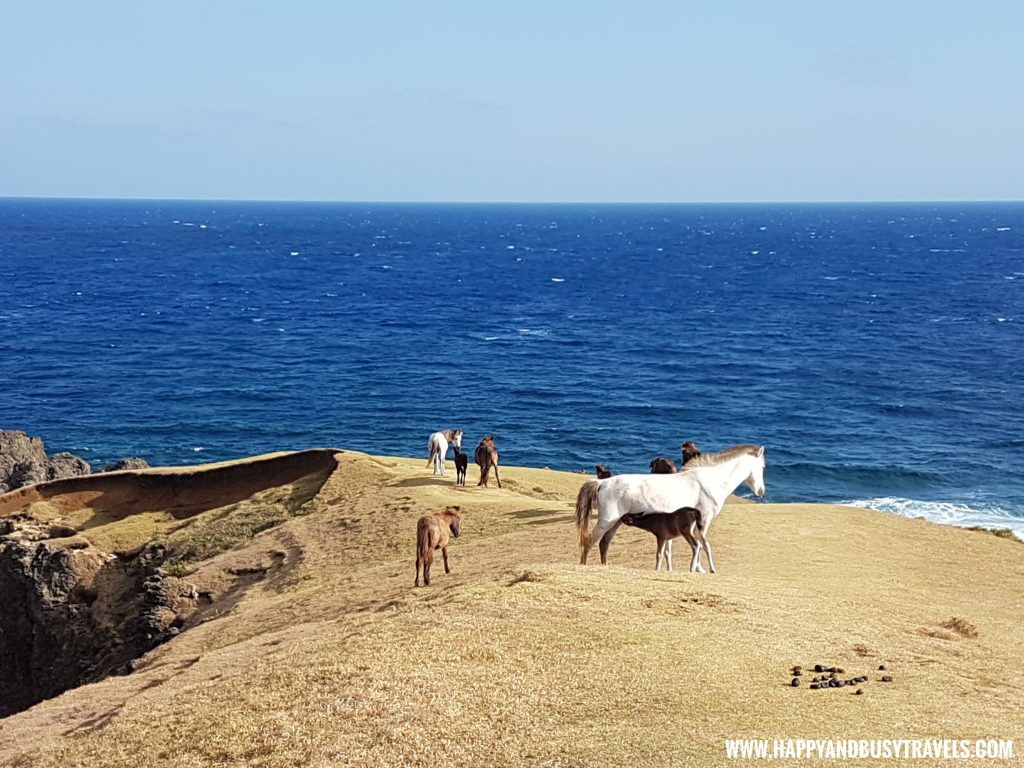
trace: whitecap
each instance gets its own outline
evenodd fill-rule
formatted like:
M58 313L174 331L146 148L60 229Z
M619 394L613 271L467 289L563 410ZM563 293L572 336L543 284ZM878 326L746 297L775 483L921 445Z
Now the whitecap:
M997 227L995 231L1000 232L1011 231L1011 227L1006 226L1004 227Z
M516 246L512 245L508 245L507 247L506 245L506 250L514 250Z
M198 453L205 451L205 447L199 446L198 447L194 447L192 448L193 452Z
M749 252L752 255L758 255L760 251L758 250L754 250Z
M552 276L551 281L557 283L561 283L565 282L565 278L553 277Z
M492 341L497 340L501 337L495 336L487 336L483 337L483 340L488 341Z
M299 251L291 251L290 250L289 255L293 256L297 256L301 254L300 253Z
M204 229L204 230L208 228L208 225L204 224L200 224L199 227L200 229Z
M840 277L834 276L823 276L823 279L827 281L837 281L841 279Z
M1010 528L1018 538L1024 539L1024 519L995 506L972 507L964 503L937 501L927 501L898 497L878 497L841 502L847 506L872 509L895 514L909 518L923 517L933 522L962 527L981 526L991 528Z

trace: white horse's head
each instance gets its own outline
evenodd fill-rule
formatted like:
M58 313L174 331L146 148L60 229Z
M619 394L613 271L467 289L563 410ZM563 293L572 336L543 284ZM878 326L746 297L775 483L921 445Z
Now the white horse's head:
M763 497L766 491L764 479L765 459L765 450L764 446L760 446L756 454L751 455L751 472L745 482L757 497Z
M460 451L461 451L461 442L463 435L463 430L456 429L451 431L451 442L454 447Z

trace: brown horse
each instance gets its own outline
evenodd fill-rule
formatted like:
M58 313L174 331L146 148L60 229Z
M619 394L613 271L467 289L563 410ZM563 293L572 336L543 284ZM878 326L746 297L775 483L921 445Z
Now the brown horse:
M417 524L417 549L415 586L419 586L420 571L422 566L424 585L430 586L430 572L434 557L434 550L441 549L446 573L450 573L447 550L450 534L455 537L460 536L461 507L457 506L448 506L443 512L420 517Z
M488 486L489 471L493 467L499 490L501 488L500 477L498 471L498 466L499 456L497 451L494 446L494 439L492 435L485 435L478 445L475 452L475 461L480 467L481 476L478 485Z
M598 479L604 479L608 478L612 476L612 471L602 464L596 464L595 467L596 474Z
M703 454L702 453L693 441L685 441L681 447L681 457L682 461L681 466L685 467L691 460Z
M676 468L673 462L669 459L658 456L650 461L650 472L653 474L673 474L676 472Z
M654 534L657 540L656 570L660 570L663 557L667 556L667 570L672 571L671 549L666 549L666 543L682 535L690 545L692 550L696 551L698 537L704 542L702 513L697 508L685 506L669 513L650 512L628 513L622 516L621 522L626 525L641 528Z

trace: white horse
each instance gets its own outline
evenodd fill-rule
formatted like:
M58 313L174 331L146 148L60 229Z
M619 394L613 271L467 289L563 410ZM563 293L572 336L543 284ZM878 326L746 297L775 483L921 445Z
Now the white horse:
M678 473L661 475L649 474L617 475L606 479L589 481L579 490L576 506L576 524L578 532L582 564L586 564L588 552L599 541L602 565L607 562L607 551L624 514L650 510L671 511L685 506L696 507L703 512L703 525L694 545L691 571L705 572L699 561L701 548L706 548L710 572L715 573L711 547L705 538L711 523L720 511L729 495L742 483L746 483L758 498L764 494L765 447L747 444L736 446L717 453L705 453L693 459ZM590 513L596 501L598 508L598 517L593 532L588 531Z
M463 431L458 429L434 432L428 439L428 456L427 467L433 466L435 476L445 476L445 460L450 443L460 450Z

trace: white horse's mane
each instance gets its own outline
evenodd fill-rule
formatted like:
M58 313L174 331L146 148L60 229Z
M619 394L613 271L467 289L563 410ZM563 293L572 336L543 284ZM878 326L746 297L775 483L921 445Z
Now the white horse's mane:
M703 466L712 466L717 465L743 454L756 455L763 447L755 444L741 444L713 453L703 453L693 458L684 465L681 471Z

